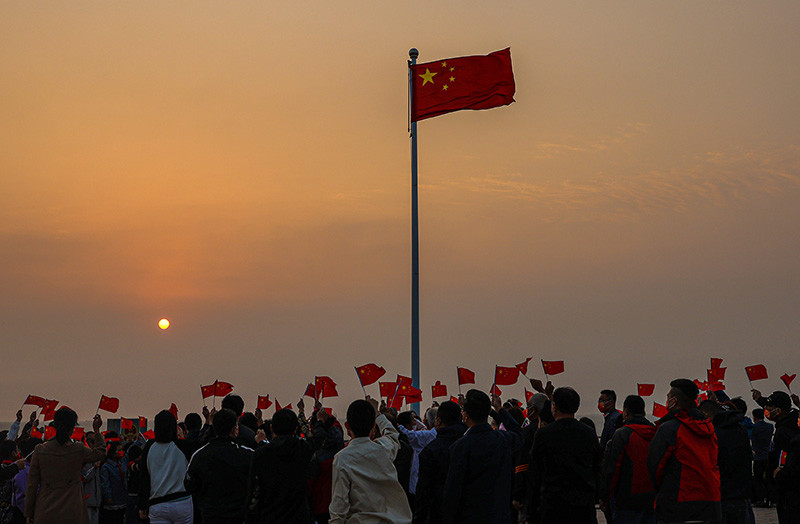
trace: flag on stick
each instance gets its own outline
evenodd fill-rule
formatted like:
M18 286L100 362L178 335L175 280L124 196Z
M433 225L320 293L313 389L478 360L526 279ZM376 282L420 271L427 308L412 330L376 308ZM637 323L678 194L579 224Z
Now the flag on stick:
M655 384L637 384L638 394L640 396L649 396L653 394L655 389Z
M527 377L527 371L529 362L532 358L529 357L522 363L516 365L517 368L521 374Z
M565 372L565 365L563 360L559 361L546 361L542 360L542 363L545 375L549 376L559 374Z
M41 397L33 395L28 395L23 405L34 405L40 408L44 407L47 400Z
M267 396L258 396L257 403L257 408L263 410L265 410L269 408L272 404L272 403L269 399L269 395L265 395Z
M102 394L101 397L98 408L98 411L102 409L103 410L112 413L116 413L119 407L119 399L114 397L108 397Z
M432 398L445 397L448 395L446 385L441 384L441 383L438 379L432 387Z
M356 367L356 372L362 387L364 386L373 384L379 380L386 372L384 368L373 363L369 363L362 366Z
M749 381L759 380L768 378L766 367L762 364L757 364L759 365L747 366L745 369Z
M315 392L322 398L331 397L335 397L339 395L336 389L336 384L330 377L324 376L315 377Z
M783 381L790 393L792 392L790 386L791 382L796 378L796 374L788 375L789 374L784 374L779 378Z
M178 409L175 403L171 403L171 405L169 409L169 412L172 413L176 420L178 419Z
M518 367L508 367L496 366L495 377L494 383L497 385L512 385L516 383L518 379L520 371Z
M490 393L493 395L501 396L502 394L501 390L498 388L496 384L494 384L490 390Z
M660 419L667 415L669 411L667 407L658 403L654 403L653 416L654 416Z
M458 381L459 386L466 384L475 384L475 373L472 371L466 368L457 367Z

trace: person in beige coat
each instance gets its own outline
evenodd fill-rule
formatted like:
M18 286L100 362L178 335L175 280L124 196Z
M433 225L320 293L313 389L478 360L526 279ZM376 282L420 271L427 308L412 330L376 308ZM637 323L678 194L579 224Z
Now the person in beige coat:
M99 430L103 423L99 415L95 415L93 422L95 437L94 445L91 449L79 442L72 441L71 436L77 423L77 414L69 408L61 408L55 414L53 424L56 430L56 437L37 446L33 452L27 484L24 514L29 524L63 524L67 523L82 524L89 524L87 508L82 489L81 471L84 464L102 460L105 456L105 442Z

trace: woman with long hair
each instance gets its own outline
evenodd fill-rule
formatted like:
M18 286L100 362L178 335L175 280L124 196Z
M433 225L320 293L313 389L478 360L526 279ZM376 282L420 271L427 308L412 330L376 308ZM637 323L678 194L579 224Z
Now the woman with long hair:
M55 413L53 423L56 433L54 438L36 447L31 458L25 498L25 513L28 523L35 522L41 524L67 522L78 524L89 524L88 513L82 490L81 470L84 464L102 460L105 456L105 442L99 431L102 425L102 418L96 414L92 423L95 436L94 448L89 448L70 439L77 423L77 414L69 408L63 407Z

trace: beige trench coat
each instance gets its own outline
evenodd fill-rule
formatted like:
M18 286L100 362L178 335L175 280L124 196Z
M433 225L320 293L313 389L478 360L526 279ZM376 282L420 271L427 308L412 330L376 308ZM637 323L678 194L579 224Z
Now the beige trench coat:
M53 439L37 446L32 456L27 484L24 515L34 519L35 524L89 524L86 502L83 496L81 470L84 464L102 460L105 456L105 441L99 433L95 436L95 446L90 449L80 442L71 441L63 445Z

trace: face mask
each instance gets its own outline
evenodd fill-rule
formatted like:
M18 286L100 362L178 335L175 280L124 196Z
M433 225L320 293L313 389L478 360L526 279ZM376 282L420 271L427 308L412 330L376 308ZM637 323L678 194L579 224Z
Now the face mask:
M779 408L775 408L773 409L765 409L765 417L769 420L774 421L777 416L778 416L779 412Z
M124 451L120 450L117 453L117 457L119 458L123 458L124 456Z
M606 413L607 411L606 407L604 402L598 402L598 410L602 413Z

